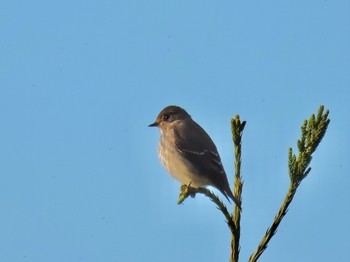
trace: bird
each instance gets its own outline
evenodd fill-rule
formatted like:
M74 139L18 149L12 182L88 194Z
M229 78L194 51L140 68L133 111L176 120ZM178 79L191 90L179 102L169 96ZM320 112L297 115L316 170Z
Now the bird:
M155 122L149 125L149 127L158 127L160 131L160 137L158 151L159 157L163 165L171 176L182 183L194 187L201 187L212 186L216 188L230 201L229 198L241 209L241 203L233 194L230 188L226 174L216 147L213 141L204 129L197 123L193 119L183 108L175 105L171 105L164 108L158 115Z

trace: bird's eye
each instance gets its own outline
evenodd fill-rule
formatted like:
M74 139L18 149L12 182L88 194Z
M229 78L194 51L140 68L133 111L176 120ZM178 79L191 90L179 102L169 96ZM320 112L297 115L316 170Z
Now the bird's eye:
M163 120L168 120L170 116L169 114L165 114L163 117Z

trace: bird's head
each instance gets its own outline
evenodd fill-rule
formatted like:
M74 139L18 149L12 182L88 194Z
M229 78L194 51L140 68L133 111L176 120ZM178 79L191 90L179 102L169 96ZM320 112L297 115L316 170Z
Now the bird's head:
M191 117L190 116L183 108L177 106L171 105L173 106L168 106L163 109L158 115L155 122L149 125L149 127L153 127L156 126L160 128L161 129L165 129L169 127L173 123L176 121L182 121L187 119Z

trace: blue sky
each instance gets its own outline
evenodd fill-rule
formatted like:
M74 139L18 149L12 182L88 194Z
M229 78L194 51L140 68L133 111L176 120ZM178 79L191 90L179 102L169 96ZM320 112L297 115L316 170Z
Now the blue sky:
M243 138L242 175L244 180L241 247L241 261L247 261L272 221L288 189L287 152L300 136L300 124L323 104L330 110L331 125L312 162L312 171L299 188L286 216L260 261L347 261L350 254L350 189L350 120L350 73L350 5L347 1L117 1L18 1L2 2L0 10L0 115L1 122L0 151L0 206L1 210L0 261L8 262L133 261L229 261L230 235L222 215L209 200L201 196L187 200L181 207L176 204L180 184L166 174L157 157L158 130L148 127L163 107L174 104L184 107L208 132L216 143L232 187L233 173L233 148L230 131L230 118L238 114L247 122Z

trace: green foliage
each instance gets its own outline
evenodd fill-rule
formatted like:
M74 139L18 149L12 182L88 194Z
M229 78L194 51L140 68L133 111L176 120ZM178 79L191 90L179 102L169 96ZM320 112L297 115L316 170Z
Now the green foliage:
M305 120L301 128L301 139L297 141L297 145L299 152L298 157L293 154L292 148L289 149L289 153L288 157L289 161L289 175L291 180L295 183L300 183L310 172L312 168L308 167L312 159L312 153L315 151L325 134L330 121L328 118L329 111L328 110L323 114L324 106L320 106L317 117L313 113L309 120Z
M242 135L244 128L246 124L246 121L241 122L238 114L236 117L231 120L231 125L232 139L234 143L234 147L235 161L234 165L235 169L234 184L234 195L239 202L242 203L241 194L242 194L243 184L241 174L241 147ZM238 261L239 257L240 245L239 246L240 238L240 229L241 211L236 205L234 209L234 214L231 215L232 222L235 226L236 231L232 232L231 243L231 251L230 262Z
M320 106L317 116L313 114L309 120L305 120L301 128L301 137L297 142L297 147L299 152L297 157L293 152L292 148L289 148L288 157L290 184L288 191L282 204L270 228L268 228L264 236L258 246L256 250L249 258L249 262L256 262L267 247L268 243L276 232L279 225L286 214L289 206L301 182L311 171L310 163L312 159L312 155L325 135L328 126L330 122L328 118L329 111L324 112L324 106ZM240 225L241 213L238 207L235 206L233 213L229 213L226 207L219 197L209 190L205 188L195 188L188 185L182 185L178 204L181 204L189 196L194 197L198 193L204 194L214 202L224 215L228 225L232 234L230 262L237 262L239 258ZM241 202L241 196L243 185L240 171L241 167L241 145L242 135L246 122L241 122L238 115L231 120L231 124L232 138L234 143L235 163L234 190L234 195L237 200Z
M328 110L323 114L324 106L320 106L317 117L313 114L308 121L305 120L301 128L301 139L297 141L297 145L299 152L298 156L293 154L292 148L289 148L288 157L289 168L290 184L289 189L285 197L284 201L275 217L271 227L267 230L265 235L259 244L257 250L253 253L249 259L249 262L257 261L260 256L267 247L267 244L276 232L278 227L288 210L288 207L293 199L298 187L303 179L310 173L311 169L309 165L312 159L312 153L315 151L325 134L330 121L328 118L329 111Z

